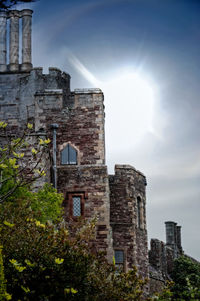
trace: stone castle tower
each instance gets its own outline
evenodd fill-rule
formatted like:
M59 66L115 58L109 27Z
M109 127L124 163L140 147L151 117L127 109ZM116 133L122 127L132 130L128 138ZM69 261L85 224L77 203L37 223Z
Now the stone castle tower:
M146 214L146 180L144 175L133 167L128 165L115 165L115 175L109 175L105 163L104 107L104 97L101 89L78 89L74 91L70 91L70 75L55 68L49 68L49 74L43 74L42 68L33 68L31 58L31 26L32 10L25 9L21 11L16 10L0 13L0 120L6 120L15 132L28 122L34 123L34 137L49 137L54 143L50 145L49 156L44 163L47 171L46 181L51 183L52 179L51 171L53 166L53 181L59 192L63 192L66 221L70 218L76 220L79 215L89 219L97 215L96 245L99 250L103 250L107 253L107 257L111 261L114 254L117 265L126 271L136 264L140 274L144 277L148 277L148 260ZM22 39L22 61L19 63L19 38L20 34ZM7 22L10 27L9 40L7 44ZM22 32L19 31L21 19L22 21ZM7 57L7 47L9 43L9 57Z

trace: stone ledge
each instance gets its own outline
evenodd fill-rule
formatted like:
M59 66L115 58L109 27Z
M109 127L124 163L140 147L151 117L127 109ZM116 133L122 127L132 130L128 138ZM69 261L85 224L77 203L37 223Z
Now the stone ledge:
M67 165L57 165L57 168L62 169L77 169L92 168L100 169L104 168L104 169L108 167L105 165L90 164L84 165L68 164L70 165L65 164Z
M61 89L46 89L42 91L37 91L35 94L35 96L39 96L48 95L46 96L55 95L61 95L63 94L63 90Z
M102 94L102 90L98 88L85 88L83 89L74 89L74 93L77 94Z

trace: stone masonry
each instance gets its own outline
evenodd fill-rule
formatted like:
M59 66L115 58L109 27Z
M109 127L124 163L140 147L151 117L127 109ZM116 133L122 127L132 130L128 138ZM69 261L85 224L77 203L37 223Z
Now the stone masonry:
M79 216L89 219L97 217L96 248L106 253L107 258L111 263L114 255L116 259L116 263L126 271L136 264L141 277L148 277L148 261L146 215L146 195L145 191L146 180L144 175L131 166L127 165L115 165L115 175L109 176L105 162L104 107L104 97L101 89L82 89L70 90L70 75L56 68L49 68L49 74L43 74L42 68L33 68L31 58L31 10L25 10L19 11L15 10L8 12L0 12L0 119L8 122L14 133L23 128L28 121L34 125L33 137L49 137L52 142L49 146L49 156L43 160L47 173L46 181L55 183L59 192L63 192L65 218L76 221ZM19 39L22 35L22 61L19 63ZM9 23L10 29L9 43L6 40L7 23ZM56 144L53 136L52 125L56 130ZM22 18L22 33L19 32L19 23ZM9 47L9 58L7 58L7 47L8 43ZM54 144L55 152L52 151Z
M32 10L19 11L0 12L0 120L6 121L14 134L22 130L28 121L33 124L32 143L37 143L37 139L47 137L52 141L49 146L49 153L44 159L42 163L46 170L46 177L44 181L54 183L59 192L63 193L64 199L63 206L66 221L75 222L81 216L89 220L95 217L97 219L95 249L104 251L110 263L115 255L116 266L125 271L130 270L134 264L137 268L139 273L143 278L150 277L150 292L159 291L170 277L173 266L173 260L183 254L181 243L181 227L173 222L166 222L166 244L156 239L151 239L151 248L148 255L147 238L146 209L146 178L141 172L129 165L116 165L114 175L108 175L107 166L105 165L104 98L103 92L99 89L77 89L71 92L70 85L70 75L56 68L49 68L49 73L44 75L42 67L33 68L31 58L31 34ZM19 63L19 46L20 34L22 42L22 59ZM7 44L7 25L10 25L9 40ZM22 19L22 33L19 24ZM9 44L9 58L6 50ZM28 161L30 154L26 153L26 158Z
M171 280L170 275L173 269L173 264L174 260L178 258L179 256L183 255L183 252L181 244L181 226L177 226L177 223L171 221L165 222L166 230L166 243L162 242L157 239L151 239L151 242L149 254L149 264L150 286L150 293L156 292L162 290L162 289L166 282L166 280Z
M146 201L145 192L146 180L145 176L130 165L115 165L115 175L109 176L110 188L110 221L113 231L113 245L114 249L124 249L126 256L126 270L130 269L134 264L145 278L148 273L148 264L147 241L146 216Z

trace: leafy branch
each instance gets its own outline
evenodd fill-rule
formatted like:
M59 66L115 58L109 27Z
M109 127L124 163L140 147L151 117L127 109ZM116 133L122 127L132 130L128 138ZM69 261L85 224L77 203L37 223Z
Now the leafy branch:
M0 152L0 203L6 201L14 193L20 188L29 185L37 180L42 177L46 175L43 162L44 157L48 150L48 144L50 143L50 139L43 139L39 138L32 133L32 124L27 124L25 129L22 132L21 136L16 138L16 135L11 134L7 128L7 124L4 122L0 122L0 135L1 139Z

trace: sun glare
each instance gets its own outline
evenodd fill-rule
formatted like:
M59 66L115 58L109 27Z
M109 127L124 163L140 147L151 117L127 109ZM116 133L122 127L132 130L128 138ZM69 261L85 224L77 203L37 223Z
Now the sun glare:
M75 68L91 83L96 87L101 88L105 96L106 126L106 140L108 141L109 151L117 150L120 151L126 149L133 149L144 137L148 132L152 132L156 137L158 132L153 129L153 118L156 89L154 83L142 73L123 69L110 75L110 80L109 78L105 81L101 81L90 72L73 54L68 51L68 59Z
M107 137L112 134L112 140L115 132L115 142L119 147L119 138L121 142L121 148L123 144L131 146L131 147L137 144L147 132L153 132L153 110L155 97L153 87L145 78L136 73L128 73L128 72L113 78L105 83L102 88L104 92L105 96L106 112L107 116L106 121L106 125Z

